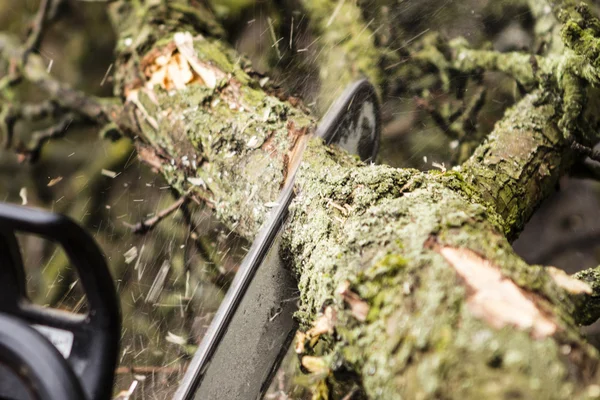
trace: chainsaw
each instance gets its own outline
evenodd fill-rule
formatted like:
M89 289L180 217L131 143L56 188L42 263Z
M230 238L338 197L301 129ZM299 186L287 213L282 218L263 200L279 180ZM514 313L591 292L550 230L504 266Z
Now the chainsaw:
M35 209L3 204L0 208L0 398L8 400L83 400L110 399L121 333L121 319L118 299L113 281L102 254L92 238L86 231L67 217ZM87 298L88 310L85 316L36 305L27 299L23 262L16 237L17 233L34 235L56 242L62 246L78 274Z
M119 344L121 320L118 299L114 284L101 252L89 234L67 217L19 206L0 204L0 400L107 400L111 398ZM289 346L298 327L292 315L297 311L298 290L295 278L279 256L280 241L290 205L295 195L293 171L267 219L251 246L206 333L192 359L174 397L178 400L221 399L262 399ZM33 234L56 242L62 246L79 274L88 302L88 310L85 315L73 314L32 304L26 296L23 264L15 233ZM379 145L380 135L379 103L374 89L368 81L362 80L349 86L335 102L317 126L315 134L327 144L334 145L360 157L364 162L374 162Z

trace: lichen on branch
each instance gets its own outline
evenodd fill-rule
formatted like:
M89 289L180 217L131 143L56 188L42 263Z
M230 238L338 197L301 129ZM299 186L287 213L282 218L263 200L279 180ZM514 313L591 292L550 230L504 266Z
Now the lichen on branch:
M152 47L154 38L147 36L143 42L140 35L132 39L133 47L126 52L148 51L138 54L139 64L133 62L121 64L119 71L120 84L133 121L141 127L140 148L145 149L140 154L155 167L159 167L172 187L182 193L188 193L200 200L207 200L213 206L218 216L241 235L250 238L256 233L269 208L269 204L275 201L304 138L314 127L313 120L301 109L265 92L258 81L249 76L247 62L220 41L187 31L173 32L173 27L166 26L161 28L164 34ZM164 12L159 7L146 10L150 14ZM148 16L149 20L161 20L158 16Z
M306 143L295 185L297 196L292 206L282 246L284 257L297 274L302 303L297 317L309 337L301 342L302 366L319 376L319 394L340 397L335 385L349 370L356 375L370 398L510 398L592 398L600 372L598 354L579 334L574 315L578 305L564 281L541 267L529 266L514 253L507 239L513 239L573 160L573 150L567 145L570 134L578 138L590 131L582 122L584 93L596 72L587 55L571 49L563 59L526 57L520 54L501 55L471 49L456 41L443 51L432 52L434 66L459 70L494 69L508 72L532 90L498 123L488 139L460 169L426 172L363 164L354 157L309 138L316 120L299 104L275 97L254 75L248 63L215 33L213 22L200 20L182 2L135 6L117 2L120 32L116 86L133 125L138 127L136 143L142 157L161 172L175 191L212 204L218 216L233 230L252 239L289 174L289 169ZM326 37L328 19L316 20ZM542 74L550 76L550 85L542 85Z

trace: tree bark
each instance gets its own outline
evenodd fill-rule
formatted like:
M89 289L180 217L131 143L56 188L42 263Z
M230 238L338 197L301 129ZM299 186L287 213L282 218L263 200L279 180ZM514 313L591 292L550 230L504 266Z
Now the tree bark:
M114 122L132 133L140 158L161 172L175 191L211 205L220 219L239 234L251 240L260 227L295 163L302 162L296 180L297 193L286 229L282 250L298 276L301 299L299 318L304 333L297 339L303 366L331 387L349 371L355 375L369 398L387 399L406 398L522 398L583 399L600 397L598 354L579 333L582 306L594 291L591 286L553 270L527 264L515 254L509 244L575 159L566 133L569 128L585 131L577 121L582 74L556 78L564 92L542 88L531 91L509 111L468 161L456 169L426 172L365 164L310 137L317 121L297 100L281 98L253 72L247 62L221 39L222 31L209 12L183 1L157 3L119 2L111 5L117 35L116 91L126 111ZM318 335L312 326L325 318L333 330ZM370 52L365 69L372 70L376 54ZM323 345L318 350L310 346L316 336ZM454 50L445 63L461 59ZM330 397L343 397L332 388ZM472 68L456 63L451 68ZM316 20L321 28L328 23Z

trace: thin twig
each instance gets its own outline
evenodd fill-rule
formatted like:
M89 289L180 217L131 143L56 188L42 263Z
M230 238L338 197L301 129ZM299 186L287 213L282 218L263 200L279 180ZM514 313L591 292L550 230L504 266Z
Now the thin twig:
M458 134L452 129L451 129L449 121L426 99L419 97L415 96L414 98L418 108L426 110L434 122L440 129L442 132L452 139L458 139Z
M26 149L17 149L21 157L21 162L26 160L34 164L39 158L42 148L46 142L52 139L63 137L70 126L75 122L80 122L80 118L75 113L66 113L59 121L59 122L45 129L36 132L33 136L32 145Z
M118 99L101 99L81 92L68 85L57 80L49 74L40 55L31 52L27 58L27 64L23 65L17 61L21 59L24 50L15 41L10 35L0 33L0 57L9 61L11 66L15 65L13 73L36 85L47 93L50 99L46 102L32 105L19 106L11 105L0 112L0 126L6 135L4 145L8 146L12 145L15 124L21 119L33 121L41 119L47 116L58 117L63 114L61 121L57 124L37 133L34 137L34 143L29 149L23 146L19 149L21 158L35 161L38 157L42 147L48 140L62 136L71 122L91 124L106 126L111 123L121 131L128 131L132 129L128 122L128 116L122 107L117 107ZM11 72L4 77L0 79L0 93L4 87L12 84Z
M153 217L146 220L133 225L127 223L123 223L131 229L133 233L138 234L144 234L152 230L159 223L164 219L182 207L189 199L189 197L184 195L179 198L175 202L165 209L161 211Z
M49 116L57 116L60 112L64 111L56 102L52 100L48 100L40 103L28 103L22 104L19 108L19 115L25 120L33 122L41 120Z
M600 162L600 151L597 151L590 147L581 144L577 142L573 139L572 138L569 142L570 147L577 152L586 156L592 160Z
M592 160L582 160L574 165L569 171L569 176L579 179L589 179L597 181L600 181L600 165Z
M39 121L49 116L55 117L66 111L53 101L45 101L40 103L8 104L0 113L0 117L3 129L6 136L4 143L4 147L8 149L12 145L12 141L14 136L14 127L17 121L24 120L32 122Z
M50 98L64 109L77 113L95 123L102 126L118 120L122 117L122 111L117 105L118 99L101 99L75 89L69 85L57 80L47 72L44 62L39 55L31 53L28 57L28 63L21 68L16 66L17 73L46 92ZM22 48L18 47L10 35L0 33L0 57L11 61L11 66L23 53ZM7 76L0 80L0 90L7 85Z
M32 23L32 26L26 41L16 57L9 59L9 73L0 80L0 90L8 87L12 87L20 83L23 78L23 71L25 68L29 55L35 50L39 50L44 30L46 26L48 13L51 7L52 0L41 0L40 6Z
M47 16L51 6L52 0L41 0L39 8L32 24L32 28L25 43L22 57L24 66L30 53L34 50L39 50L47 20Z
M115 372L117 375L128 374L134 374L145 375L150 374L163 373L167 375L171 375L181 373L181 367L173 367L151 366L123 366L117 368Z

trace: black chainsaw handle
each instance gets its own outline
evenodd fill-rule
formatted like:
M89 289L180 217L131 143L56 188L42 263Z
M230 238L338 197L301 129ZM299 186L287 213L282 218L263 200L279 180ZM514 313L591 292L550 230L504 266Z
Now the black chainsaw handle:
M19 382L13 382L14 392L6 393L0 393L0 399L4 396L22 396L25 389L31 398L38 400L80 400L85 398L80 383L67 362L52 344L45 339L41 334L17 318L0 312L0 364L12 371Z
M11 302L5 298L6 303L0 305L0 311L7 312L25 320L31 324L38 324L73 332L73 344L71 352L67 360L75 373L79 378L88 400L103 400L111 398L112 386L120 336L120 308L113 280L107 267L103 256L94 241L85 230L67 217L41 210L6 204L0 204L0 243L4 237L6 247L11 247L15 244L14 234L20 232L38 235L61 245L78 274L88 302L88 313L82 316L36 306L25 298L23 278L22 263L18 249L12 253L13 282L20 286L21 299ZM5 269L0 275L6 275L6 266L0 265L0 269Z

